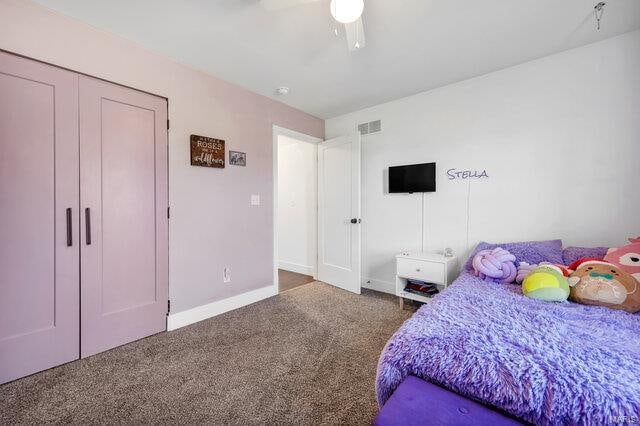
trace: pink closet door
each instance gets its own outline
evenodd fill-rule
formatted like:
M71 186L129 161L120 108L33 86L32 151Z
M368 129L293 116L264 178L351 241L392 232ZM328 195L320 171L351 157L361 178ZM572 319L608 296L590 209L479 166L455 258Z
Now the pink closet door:
M81 272L81 356L85 357L165 330L168 298L168 221L167 217L168 195L167 166L167 103L164 99L80 75L80 140Z
M8 381L79 358L79 267L78 98L78 78L76 74L22 58L0 52L0 384Z

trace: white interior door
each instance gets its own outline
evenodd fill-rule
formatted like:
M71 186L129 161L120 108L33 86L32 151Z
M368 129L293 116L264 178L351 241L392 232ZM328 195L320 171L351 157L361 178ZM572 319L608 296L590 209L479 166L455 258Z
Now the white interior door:
M325 141L319 145L318 152L318 280L358 294L361 288L361 204L360 198L361 166L361 147L360 134L354 134Z

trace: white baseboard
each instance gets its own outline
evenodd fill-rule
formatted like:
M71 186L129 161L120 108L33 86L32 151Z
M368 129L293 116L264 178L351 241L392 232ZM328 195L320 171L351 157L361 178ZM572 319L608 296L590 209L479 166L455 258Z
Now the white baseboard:
M377 291L395 295L395 283L391 282L383 281L365 277L362 280L362 287L365 288Z
M167 319L167 330L170 331L207 319L238 308L257 302L275 295L278 293L276 288L272 285L262 288L197 307L184 311L169 315Z
M281 269L306 275L313 276L314 274L314 269L312 266L308 266L284 261L278 261L278 268Z

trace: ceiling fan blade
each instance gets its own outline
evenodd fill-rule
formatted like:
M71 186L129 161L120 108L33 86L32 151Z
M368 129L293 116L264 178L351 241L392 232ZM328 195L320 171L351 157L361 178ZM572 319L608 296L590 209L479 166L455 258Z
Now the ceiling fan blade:
M345 24L345 30L349 51L356 51L361 49L366 46L366 41L362 17L359 18L359 19L351 23Z
M279 10L293 7L301 5L318 1L319 0L260 0L260 3L264 9L269 10Z

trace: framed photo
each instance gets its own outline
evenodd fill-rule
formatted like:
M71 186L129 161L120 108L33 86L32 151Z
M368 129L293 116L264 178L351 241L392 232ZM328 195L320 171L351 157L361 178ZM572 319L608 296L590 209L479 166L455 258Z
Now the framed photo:
M229 154L229 163L230 165L241 166L246 166L246 153L242 152L232 151L230 149Z

